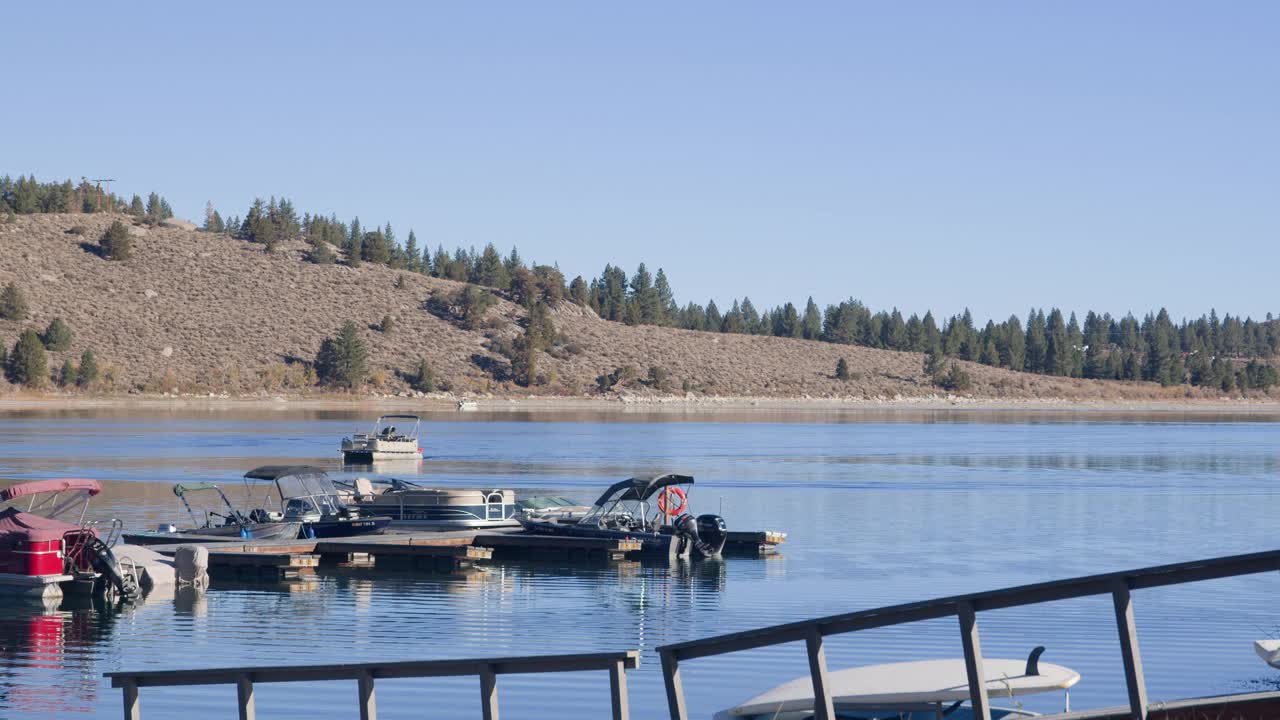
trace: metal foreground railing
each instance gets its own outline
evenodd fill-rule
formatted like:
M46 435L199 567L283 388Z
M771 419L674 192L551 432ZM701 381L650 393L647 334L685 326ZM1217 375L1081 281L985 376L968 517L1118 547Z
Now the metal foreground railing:
M1149 711L1130 591L1280 570L1280 551L1268 551L1074 578L859 611L723 635L659 647L671 720L688 720L680 672L681 661L803 640L806 644L814 693L816 720L836 720L823 645L826 636L951 616L958 617L974 718L991 720L977 621L977 612L1106 594L1112 595L1128 694L1128 716L1136 720L1146 720Z
M498 720L498 708L496 675L605 670L609 672L613 720L629 720L629 707L625 671L639 666L639 652L632 650L627 652L492 658L372 663L144 671L122 671L105 673L115 687L122 688L125 720L140 720L139 689L145 687L204 685L236 685L240 720L255 719L254 686L259 683L353 680L357 683L360 720L374 720L376 713L374 685L376 679L441 677L474 675L479 677L481 707L483 720Z

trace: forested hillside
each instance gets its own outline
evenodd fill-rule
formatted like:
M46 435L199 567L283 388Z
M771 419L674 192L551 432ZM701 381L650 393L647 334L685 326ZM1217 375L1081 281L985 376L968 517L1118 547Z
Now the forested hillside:
M89 182L44 183L0 178L0 346L9 383L79 392L428 392L592 395L617 392L892 398L950 392L985 397L1220 397L1265 393L1278 382L1272 362L1280 345L1280 322L1209 314L1177 323L1162 309L1139 319L1089 311L1083 322L1054 308L978 327L967 311L937 323L933 314L905 317L896 310L875 312L852 299L819 308L815 300L760 311L744 296L722 314L715 303L679 305L666 272L641 265L631 276L611 265L597 278L567 280L556 265L527 265L517 252L421 246L412 229L401 243L390 224L365 228L360 221L298 212L289 200L258 200L240 217L225 217L211 205L200 229L174 220L168 202L155 193L126 201ZM82 372L86 350L94 378Z

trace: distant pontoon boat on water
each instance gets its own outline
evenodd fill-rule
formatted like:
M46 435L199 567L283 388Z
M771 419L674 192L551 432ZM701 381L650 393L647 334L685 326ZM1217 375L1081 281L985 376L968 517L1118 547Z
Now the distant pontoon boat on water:
M413 415L386 415L379 417L369 433L356 433L341 442L342 464L370 464L374 462L404 460L416 461L422 459L422 452L419 442L420 417ZM396 420L405 425L411 422L412 426L402 430L395 425Z
M972 720L974 714L967 703L970 697L965 661L961 659L937 659L856 667L829 672L828 677L836 719L881 720ZM993 703L1000 699L1061 690L1065 693L1080 680L1079 673L1063 666L1038 662L1044 647L1036 647L1026 660L983 659L988 695ZM805 675L766 691L732 708L716 714L713 720L808 720L814 717L814 694L812 677ZM1038 714L1020 708L990 707L990 717L994 720L1033 717ZM1064 712L1070 711L1069 694L1064 702Z

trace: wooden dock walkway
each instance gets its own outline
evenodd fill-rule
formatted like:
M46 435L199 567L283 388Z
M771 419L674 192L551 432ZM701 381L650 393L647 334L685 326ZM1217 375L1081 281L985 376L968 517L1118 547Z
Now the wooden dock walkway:
M264 580L286 579L313 572L321 562L399 570L409 569L451 572L488 562L528 559L591 563L607 563L638 559L641 552L641 541L528 534L517 528L506 530L421 531L411 532L393 530L382 534L339 538L276 540L259 540L193 535L179 543L147 546L160 554L172 555L181 545L194 544L209 548L210 572L234 574L241 579L257 576ZM778 545L785 541L785 533L766 531L731 531L725 547L725 555L761 557L776 553Z

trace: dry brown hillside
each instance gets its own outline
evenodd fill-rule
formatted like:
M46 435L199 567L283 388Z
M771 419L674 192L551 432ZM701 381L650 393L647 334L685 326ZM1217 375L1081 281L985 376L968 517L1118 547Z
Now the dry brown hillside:
M303 261L304 242L283 243L273 255L262 247L225 236L175 228L138 228L132 260L112 263L81 247L96 242L113 218L101 215L33 215L0 227L0 285L14 280L27 297L32 316L22 322L0 321L0 340L10 347L24 326L42 329L55 315L64 318L76 334L72 349L50 357L50 370L91 347L111 376L99 391L209 393L307 392L306 369L321 341L348 318L358 323L370 348L373 379L368 392L395 393L407 389L399 375L424 356L454 394L596 395L596 376L628 364L644 375L652 365L667 370L669 391L682 394L687 383L696 395L728 396L894 398L943 394L923 376L921 355L797 340L630 326L600 320L592 311L565 302L552 312L562 340L539 360L546 383L528 389L503 380L509 363L493 349L496 338L515 336L523 309L503 299L489 313L487 330L469 332L424 310L424 302L434 294L456 292L462 284L376 266L315 265ZM1050 378L964 363L974 382L968 395L994 398L1173 399L1194 391L1152 385ZM847 382L834 379L835 364L846 357L854 377ZM387 335L371 328L389 313L397 323ZM655 393L638 382L621 389L623 393Z

